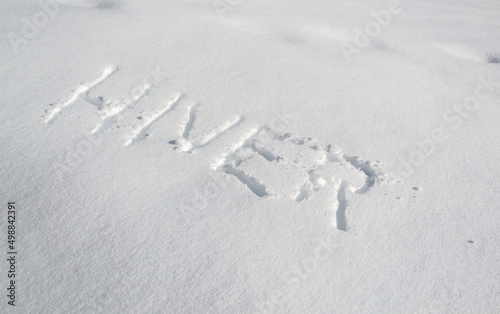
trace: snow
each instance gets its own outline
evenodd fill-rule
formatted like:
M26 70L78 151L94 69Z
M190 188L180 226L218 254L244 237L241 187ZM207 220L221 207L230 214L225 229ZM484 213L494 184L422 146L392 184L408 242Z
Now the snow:
M378 0L374 1L152 0L26 0L1 2L1 118L1 202L17 202L18 252L16 306L9 306L5 296L2 311L18 313L442 313L495 313L500 307L499 235L500 211L499 180L500 88L500 3L492 0ZM7 235L6 214L1 219L2 233ZM8 287L6 274L1 284Z

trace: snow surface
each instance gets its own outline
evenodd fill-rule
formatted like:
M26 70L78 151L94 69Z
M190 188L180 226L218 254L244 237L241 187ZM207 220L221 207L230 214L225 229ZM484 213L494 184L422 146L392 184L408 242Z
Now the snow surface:
M24 313L496 313L500 307L500 157L500 64L500 2L492 0L311 1L285 0L111 0L1 1L0 17L1 141L1 202L15 201L18 208L18 289L15 309L3 298L2 311ZM6 213L1 218L2 239L6 239ZM7 287L8 277L3 275L0 286Z

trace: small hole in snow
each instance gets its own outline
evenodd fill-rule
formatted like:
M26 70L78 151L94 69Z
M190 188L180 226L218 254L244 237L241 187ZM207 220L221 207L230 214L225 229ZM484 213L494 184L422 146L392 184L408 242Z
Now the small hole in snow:
M500 58L499 56L491 55L487 57L487 63L496 64L500 63Z

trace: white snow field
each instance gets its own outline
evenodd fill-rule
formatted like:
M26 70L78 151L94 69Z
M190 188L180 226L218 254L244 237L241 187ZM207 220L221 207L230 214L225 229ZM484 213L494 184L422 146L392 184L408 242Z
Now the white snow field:
M0 103L1 255L2 313L500 313L500 1L490 0L356 0L213 0L0 0ZM15 222L8 215L8 202L15 202ZM15 227L15 242L8 243L8 231ZM6 259L14 243L15 264Z

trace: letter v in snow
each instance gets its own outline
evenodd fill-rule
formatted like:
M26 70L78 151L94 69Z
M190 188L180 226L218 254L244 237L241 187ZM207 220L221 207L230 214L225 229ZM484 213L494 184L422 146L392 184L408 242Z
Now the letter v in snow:
M201 138L196 140L190 141L190 133L197 118L197 112L200 105L198 102L188 108L188 114L185 122L178 139L168 142L173 145L180 145L175 147L173 149L191 153L196 150L207 146L237 126L245 120L245 116L234 116Z
M174 149L186 152L193 152L193 151L207 146L232 129L238 126L246 118L243 116L236 116L231 118L211 131L201 138L196 140L190 140L190 133L194 126L197 115L198 108L200 104L196 103L188 107L188 115L180 133L180 137L178 139L169 141L170 145L180 145L174 147ZM177 108L182 99L186 96L179 94L174 99L170 101L161 109L152 114L150 117L143 119L143 124L133 131L133 132L125 142L125 146L131 146L145 137L148 133L152 126L169 113Z

